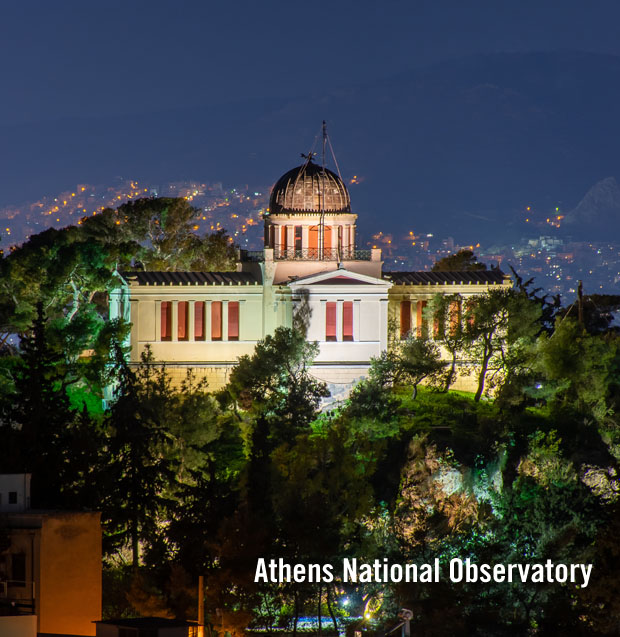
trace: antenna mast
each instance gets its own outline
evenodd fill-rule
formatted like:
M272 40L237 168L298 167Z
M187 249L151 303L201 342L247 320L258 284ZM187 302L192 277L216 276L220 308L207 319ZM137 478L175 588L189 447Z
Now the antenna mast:
M325 170L326 154L327 131L326 126L326 121L323 119L322 126L322 169L319 194L320 205L319 242L319 256L320 260L323 260L325 255L324 252L325 227L324 223L325 219L325 184L326 174Z

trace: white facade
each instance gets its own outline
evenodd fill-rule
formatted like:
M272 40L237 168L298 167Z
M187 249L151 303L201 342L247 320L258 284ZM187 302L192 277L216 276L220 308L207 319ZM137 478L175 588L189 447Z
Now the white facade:
M497 270L481 272L382 272L381 250L358 250L356 246L356 215L351 212L347 188L337 175L309 161L285 174L274 187L265 221L265 249L253 254L241 252L236 272L207 273L195 272L135 272L121 275L118 288L110 296L110 316L124 318L132 323L130 362L137 363L148 345L156 361L165 363L175 382L180 382L190 367L198 377L206 377L212 390L225 385L229 373L241 355L252 354L258 341L280 326L293 327L294 315L302 309L307 315L307 339L319 343L319 353L311 370L316 377L327 382L333 395L349 388L353 382L366 375L371 360L388 347L388 326L400 325L400 335L423 333L423 308L435 294L458 294L463 298L483 292L493 286L510 286L509 279Z

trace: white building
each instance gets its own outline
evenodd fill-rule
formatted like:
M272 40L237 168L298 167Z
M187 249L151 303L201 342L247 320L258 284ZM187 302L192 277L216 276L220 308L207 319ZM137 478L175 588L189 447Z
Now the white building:
M339 176L309 160L286 173L274 186L265 220L265 248L258 252L241 251L237 272L124 272L120 287L110 295L110 317L122 316L132 322L130 360L137 363L147 344L158 361L165 362L175 381L183 378L189 366L200 376L206 376L212 390L225 385L229 372L242 354L251 354L257 342L280 326L292 327L296 312L308 314L307 339L319 343L319 353L311 372L328 383L333 394L338 394L368 372L370 361L388 346L388 325L396 324L399 335L425 332L423 308L436 293L457 294L464 298L496 286L510 286L510 279L498 270L463 272L383 272L380 250L359 250L356 245L356 214L352 213L348 190Z

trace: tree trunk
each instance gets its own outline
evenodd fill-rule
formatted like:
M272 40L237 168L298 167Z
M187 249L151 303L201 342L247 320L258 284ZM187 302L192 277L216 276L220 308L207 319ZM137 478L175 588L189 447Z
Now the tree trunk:
M412 400L415 400L417 396L417 384L414 384L413 387L412 396Z
M481 367L478 379L478 388L474 398L475 402L479 401L482 395L484 388L485 380L489 362L493 353L489 347L483 356Z
M444 393L448 391L454 382L456 374L456 354L453 354L451 363L450 370L446 378L443 390Z
M294 614L293 633L293 637L296 637L297 633L297 628L299 616L298 592L295 588L294 597Z
M331 588L327 587L327 598L326 596L328 610L333 623L334 629L337 635L339 634L338 628L335 615L334 614L330 600L330 589Z
M322 587L323 586L319 585L318 606L318 633L319 637L322 635Z
M139 541L138 520L135 514L132 519L131 537L132 549L132 565L134 569L137 569L139 565Z

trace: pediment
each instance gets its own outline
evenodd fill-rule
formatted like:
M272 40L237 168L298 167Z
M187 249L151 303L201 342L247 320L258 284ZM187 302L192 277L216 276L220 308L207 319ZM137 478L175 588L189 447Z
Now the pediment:
M366 275L350 271L340 267L340 269L323 272L295 279L290 282L288 286L295 287L299 286L301 287L322 286L346 286L375 285L384 287L388 287L392 284L387 281Z

